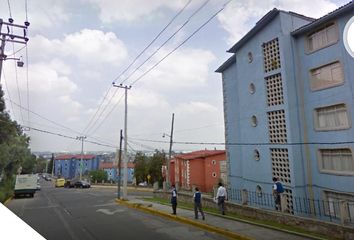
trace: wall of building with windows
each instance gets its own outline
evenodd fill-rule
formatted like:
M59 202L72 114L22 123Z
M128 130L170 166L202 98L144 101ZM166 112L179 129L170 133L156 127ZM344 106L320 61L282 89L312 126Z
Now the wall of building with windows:
M301 109L306 125L302 123L302 128L307 141L314 144L304 147L304 152L309 151L308 155L304 154L303 159L310 159L311 165L313 190L316 198L333 199L346 199L354 193L354 158L353 154L354 146L354 131L353 127L354 111L354 60L345 49L343 41L343 33L345 25L353 15L350 11L316 25L304 31L296 33L294 37L295 53L295 61L299 64L297 70L297 81L301 82L298 95L305 104Z
M229 168L229 186L237 192L243 189L256 193L256 197L271 192L272 177L277 177L284 185L287 198L287 207L292 213L300 199L321 199L328 213L338 211L338 200L335 205L332 199L349 201L348 210L354 217L354 132L353 128L354 112L354 60L345 49L343 42L343 30L354 10L353 2L317 20L308 18L295 13L273 10L266 15L238 42L228 51L234 55L215 71L222 73L226 146Z

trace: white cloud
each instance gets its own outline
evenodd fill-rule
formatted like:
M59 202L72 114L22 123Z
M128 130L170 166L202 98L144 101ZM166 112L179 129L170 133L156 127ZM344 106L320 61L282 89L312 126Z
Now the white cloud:
M193 101L188 103L183 103L178 106L177 107L175 111L178 113L186 115L192 114L195 115L193 114L199 115L197 114L213 113L217 112L217 108L214 106L208 103L204 102Z
M100 11L99 16L102 22L109 23L114 21L118 21L131 22L143 18L150 18L157 15L159 10L165 8L175 10L180 8L186 4L186 0L176 0L172 1L158 0L143 0L145 1L137 0L123 0L125 1L107 0L104 1L100 0L83 0L83 2L88 2L97 5Z
M115 65L120 64L127 56L127 50L123 42L117 38L115 34L111 32L106 33L99 30L84 29L79 32L66 35L63 40L53 39L51 40L41 35L37 35L32 38L30 48L32 54L41 59L50 59L54 55L62 57L68 57L73 56L82 63L96 65L96 64L109 63Z
M233 1L218 17L218 19L224 29L229 33L228 44L234 44L253 27L258 20L269 11L275 7L285 11L292 11L309 17L318 18L337 8L335 4L328 0L315 0L311 1L303 0L284 0L280 1L276 0L266 0L262 1L250 0L243 0L239 1Z
M157 67L145 76L141 81L144 82L144 87L148 87L163 90L173 90L181 91L182 88L189 88L198 86L202 86L207 82L209 75L209 65L215 58L214 54L211 51L199 49L184 48L175 52L167 58ZM154 63L159 60L168 53L171 49L165 49L156 55ZM146 71L146 68L132 78L133 82L142 72Z

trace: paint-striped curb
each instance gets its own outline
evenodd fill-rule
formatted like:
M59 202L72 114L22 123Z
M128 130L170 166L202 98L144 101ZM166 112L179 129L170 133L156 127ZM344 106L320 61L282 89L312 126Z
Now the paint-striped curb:
M3 206L4 204L6 206L12 199L12 197L10 197L4 202Z
M233 239L246 240L251 240L252 238L224 229L203 223L199 222L183 217L175 215L169 214L165 212L152 208L152 204L145 206L142 204L128 202L130 201L116 199L116 202L123 205L128 206L128 207L138 209L149 213L167 218L173 220L183 223L195 226L200 228L223 235Z

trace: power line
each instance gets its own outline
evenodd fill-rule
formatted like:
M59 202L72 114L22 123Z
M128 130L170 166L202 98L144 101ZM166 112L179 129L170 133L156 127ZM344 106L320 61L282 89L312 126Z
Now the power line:
M228 143L209 142L205 142L179 141L175 141L172 143L176 144L195 145L210 145L231 146L284 146L305 145L334 145L349 144L353 144L354 142L354 141L350 141L330 142L303 142L283 143L276 143L262 142L248 143L244 142L244 143L240 142ZM169 144L169 141L156 140L146 139L141 139L133 138L134 140L139 141L147 142L164 143Z
M122 83L126 81L131 78L132 75L136 72L149 60L164 46L179 32L183 29L196 14L211 0L207 0L195 11L191 14L191 15L176 31L160 46L146 59L125 78L122 82Z
M132 82L131 86L132 86L137 82L151 71L156 67L169 56L179 48L183 45L190 39L199 31L206 25L222 11L223 11L228 4L234 0L229 0L228 2L224 4L222 8L215 13L205 22L199 27L187 38L181 43L156 63Z
M118 80L137 60L154 42L158 39L161 35L172 23L187 7L192 1L193 0L189 0L179 12L171 19L168 23L158 34L146 47L142 50L128 66L128 67L124 69L124 71L115 78L114 81ZM124 80L124 81L120 83L123 83L127 80Z
M102 125L110 115L114 111L121 101L123 99L124 95L125 94L122 94L117 103L112 107L110 112L106 115L99 125L97 125L97 127L88 135L93 135Z
M50 131L36 128L27 126L23 126L23 127L28 128L31 130L32 130L44 133L61 137L70 139L77 140L77 138L75 137L70 136L59 133L55 133ZM88 140L85 140L85 142L91 143L96 145L108 147L116 149L117 147L113 145L102 144L102 143L92 141Z
M147 46L143 49L127 67L113 80L113 82L117 80L130 68L145 51L157 40L160 36L172 23L185 9L190 3L193 0L189 0L185 6L171 19L168 23L158 34ZM83 132L86 132L94 118L96 117L103 104L107 97L109 92L112 87L111 84L110 86L106 92L95 113L91 119L90 120L88 124L84 129ZM112 98L108 101L107 105L111 104L110 103ZM115 89L114 96L118 90L119 89ZM105 110L101 111L101 115L102 115L104 111ZM26 4L27 2L27 0L26 0Z

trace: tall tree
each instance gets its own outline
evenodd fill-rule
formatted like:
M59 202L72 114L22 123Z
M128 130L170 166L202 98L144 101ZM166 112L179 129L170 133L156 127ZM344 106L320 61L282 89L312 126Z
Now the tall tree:
M135 158L134 162L135 164L134 175L138 183L146 181L148 173L148 167L147 162L148 164L148 158L145 154L141 152L137 152Z
M151 158L150 156L148 167L148 171L151 178L150 179L150 183L159 182L159 185L162 185L163 180L162 171L162 166L165 161L166 156L165 152L161 152L157 150L155 150L155 152Z

